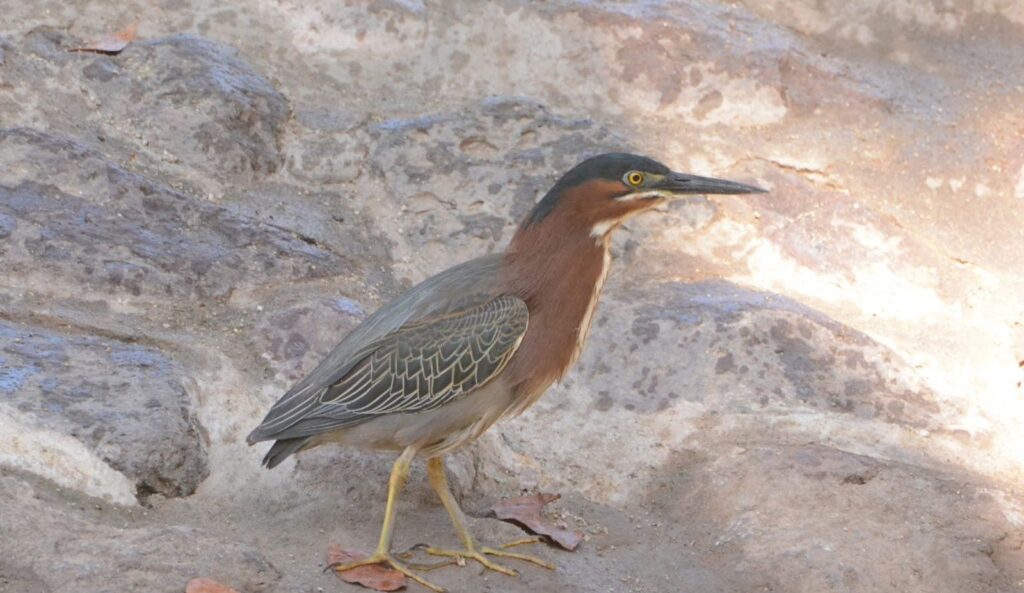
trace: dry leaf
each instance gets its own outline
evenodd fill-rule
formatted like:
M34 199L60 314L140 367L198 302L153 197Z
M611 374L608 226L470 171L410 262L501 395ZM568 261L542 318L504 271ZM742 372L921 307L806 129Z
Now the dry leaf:
M188 582L186 589L186 593L238 593L235 589L209 579L203 578L195 578Z
M384 592L395 591L406 586L406 578L404 574L396 570L391 569L379 564L374 564L357 567L343 572L333 571L337 576L346 582L361 585L368 588ZM357 561L367 558L367 554L353 550L346 550L335 544L331 544L328 550L327 561L329 566Z
M114 33L91 41L83 46L69 49L70 51L83 52L90 52L114 55L119 53L125 49L136 37L138 27L137 23L133 23L122 29Z
M543 506L561 497L557 494L536 493L538 494L508 499L500 502L492 508L492 512L496 518L516 525L535 535L539 535L557 544L564 549L571 551L575 549L583 539L584 533L560 527L551 523L542 516Z

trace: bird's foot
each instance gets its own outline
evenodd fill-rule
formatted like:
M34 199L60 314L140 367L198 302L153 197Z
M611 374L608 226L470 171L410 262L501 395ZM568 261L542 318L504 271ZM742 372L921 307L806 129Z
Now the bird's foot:
M376 564L384 565L403 574L410 579L437 593L444 593L445 590L441 587L434 584L419 576L400 562L389 552L382 552L378 551L367 558L352 562L340 563L336 563L328 565L327 569L333 570L338 573L343 573L364 566Z
M456 550L425 546L420 548L424 552L431 555L451 558L453 563L464 566L466 559L475 560L488 569L511 576L519 574L513 569L492 561L486 556L493 556L518 560L529 562L548 569L555 569L554 565L544 560L534 556L507 551L508 548L520 545L538 543L541 538L525 538L504 544L499 549L473 544L464 549Z

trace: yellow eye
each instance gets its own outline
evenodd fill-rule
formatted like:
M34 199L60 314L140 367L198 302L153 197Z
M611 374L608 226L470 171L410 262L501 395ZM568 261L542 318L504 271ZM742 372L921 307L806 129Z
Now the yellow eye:
M644 175L639 172L634 171L627 174L626 179L629 184L635 187L639 186L643 183L644 179Z

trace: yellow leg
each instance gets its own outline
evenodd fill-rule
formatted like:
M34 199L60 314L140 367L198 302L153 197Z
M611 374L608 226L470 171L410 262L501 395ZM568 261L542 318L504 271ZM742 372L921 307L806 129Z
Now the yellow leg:
M464 547L462 550L451 550L429 547L423 550L429 554L454 558L458 564L463 565L466 558L475 560L490 570L513 576L517 574L514 570L488 560L486 555L510 558L530 562L552 570L554 565L535 557L523 554L518 554L488 547L478 546L468 529L466 518L450 491L445 472L443 461L439 456L428 460L427 471L429 481L450 516L453 525ZM540 541L536 538L528 538L514 541L502 548Z
M438 593L443 593L444 589L429 582L411 571L395 559L391 552L391 548L395 519L395 504L397 497L407 480L412 460L416 452L414 448L408 448L399 457L394 464L389 481L388 496L382 528L377 548L374 554L360 561L332 566L335 571L342 572L362 566L373 564L385 564L404 574L409 578Z
M388 496L385 509L385 513L380 536L376 552L378 554L386 554L390 552L393 536L396 511L395 506L399 493L407 481L412 461L416 451L410 448L404 451L395 462L389 480Z

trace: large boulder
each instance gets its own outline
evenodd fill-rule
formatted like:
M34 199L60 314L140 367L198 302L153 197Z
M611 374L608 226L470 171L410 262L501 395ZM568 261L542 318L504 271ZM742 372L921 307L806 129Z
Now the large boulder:
M191 35L178 35L132 43L118 56L68 51L84 42L46 26L28 33L23 44L0 65L7 79L24 91L42 92L46 79L75 80L58 90L49 90L52 101L24 105L0 92L0 109L11 112L10 121L30 122L33 115L55 124L58 129L100 142L110 141L121 149L130 150L138 161L154 171L177 171L177 179L210 181L211 192L231 185L246 185L275 173L285 164L280 142L291 113L289 103L271 82L238 56L235 50L218 42Z
M95 336L67 334L32 326L0 324L0 404L14 422L0 445L0 456L6 463L43 475L66 487L77 488L96 496L106 496L123 505L156 493L169 497L191 495L208 474L206 439L196 417L195 406L185 384L189 381L182 367L155 348ZM111 468L128 478L133 489L125 493L123 480Z
M645 486L648 506L659 511L656 521L663 522L663 535L705 552L695 564L740 590L773 590L839 593L866 593L880 591L1018 591L1024 571L1019 530L1006 519L1007 506L1001 495L954 467L937 471L812 444L762 445L743 442L710 458L695 452L674 456L660 475Z
M62 282L70 282L94 295L130 297L137 301L226 300L238 289L251 289L274 277L293 282L351 273L353 268L347 258L317 244L316 240L173 190L115 164L96 151L75 142L30 129L0 129L0 195L0 215L4 216L7 237L4 254L10 277L30 279L50 278L49 288L60 291Z
M525 479L525 485L578 490L595 500L624 501L641 494L645 479L658 475L669 457L694 447L714 449L727 442L787 443L810 439L854 448L867 439L903 461L925 463L936 438L957 444L963 437L953 429L957 411L930 391L910 365L885 346L823 314L780 295L756 291L720 281L689 284L623 285L613 276L596 317L590 341L574 373L522 417L500 427L501 436L486 438L477 459L467 459L457 470L479 487L499 492ZM523 456L532 460L525 475L516 475ZM897 450L882 443L889 440L902 444ZM563 435L558 440L544 437L551 434Z

